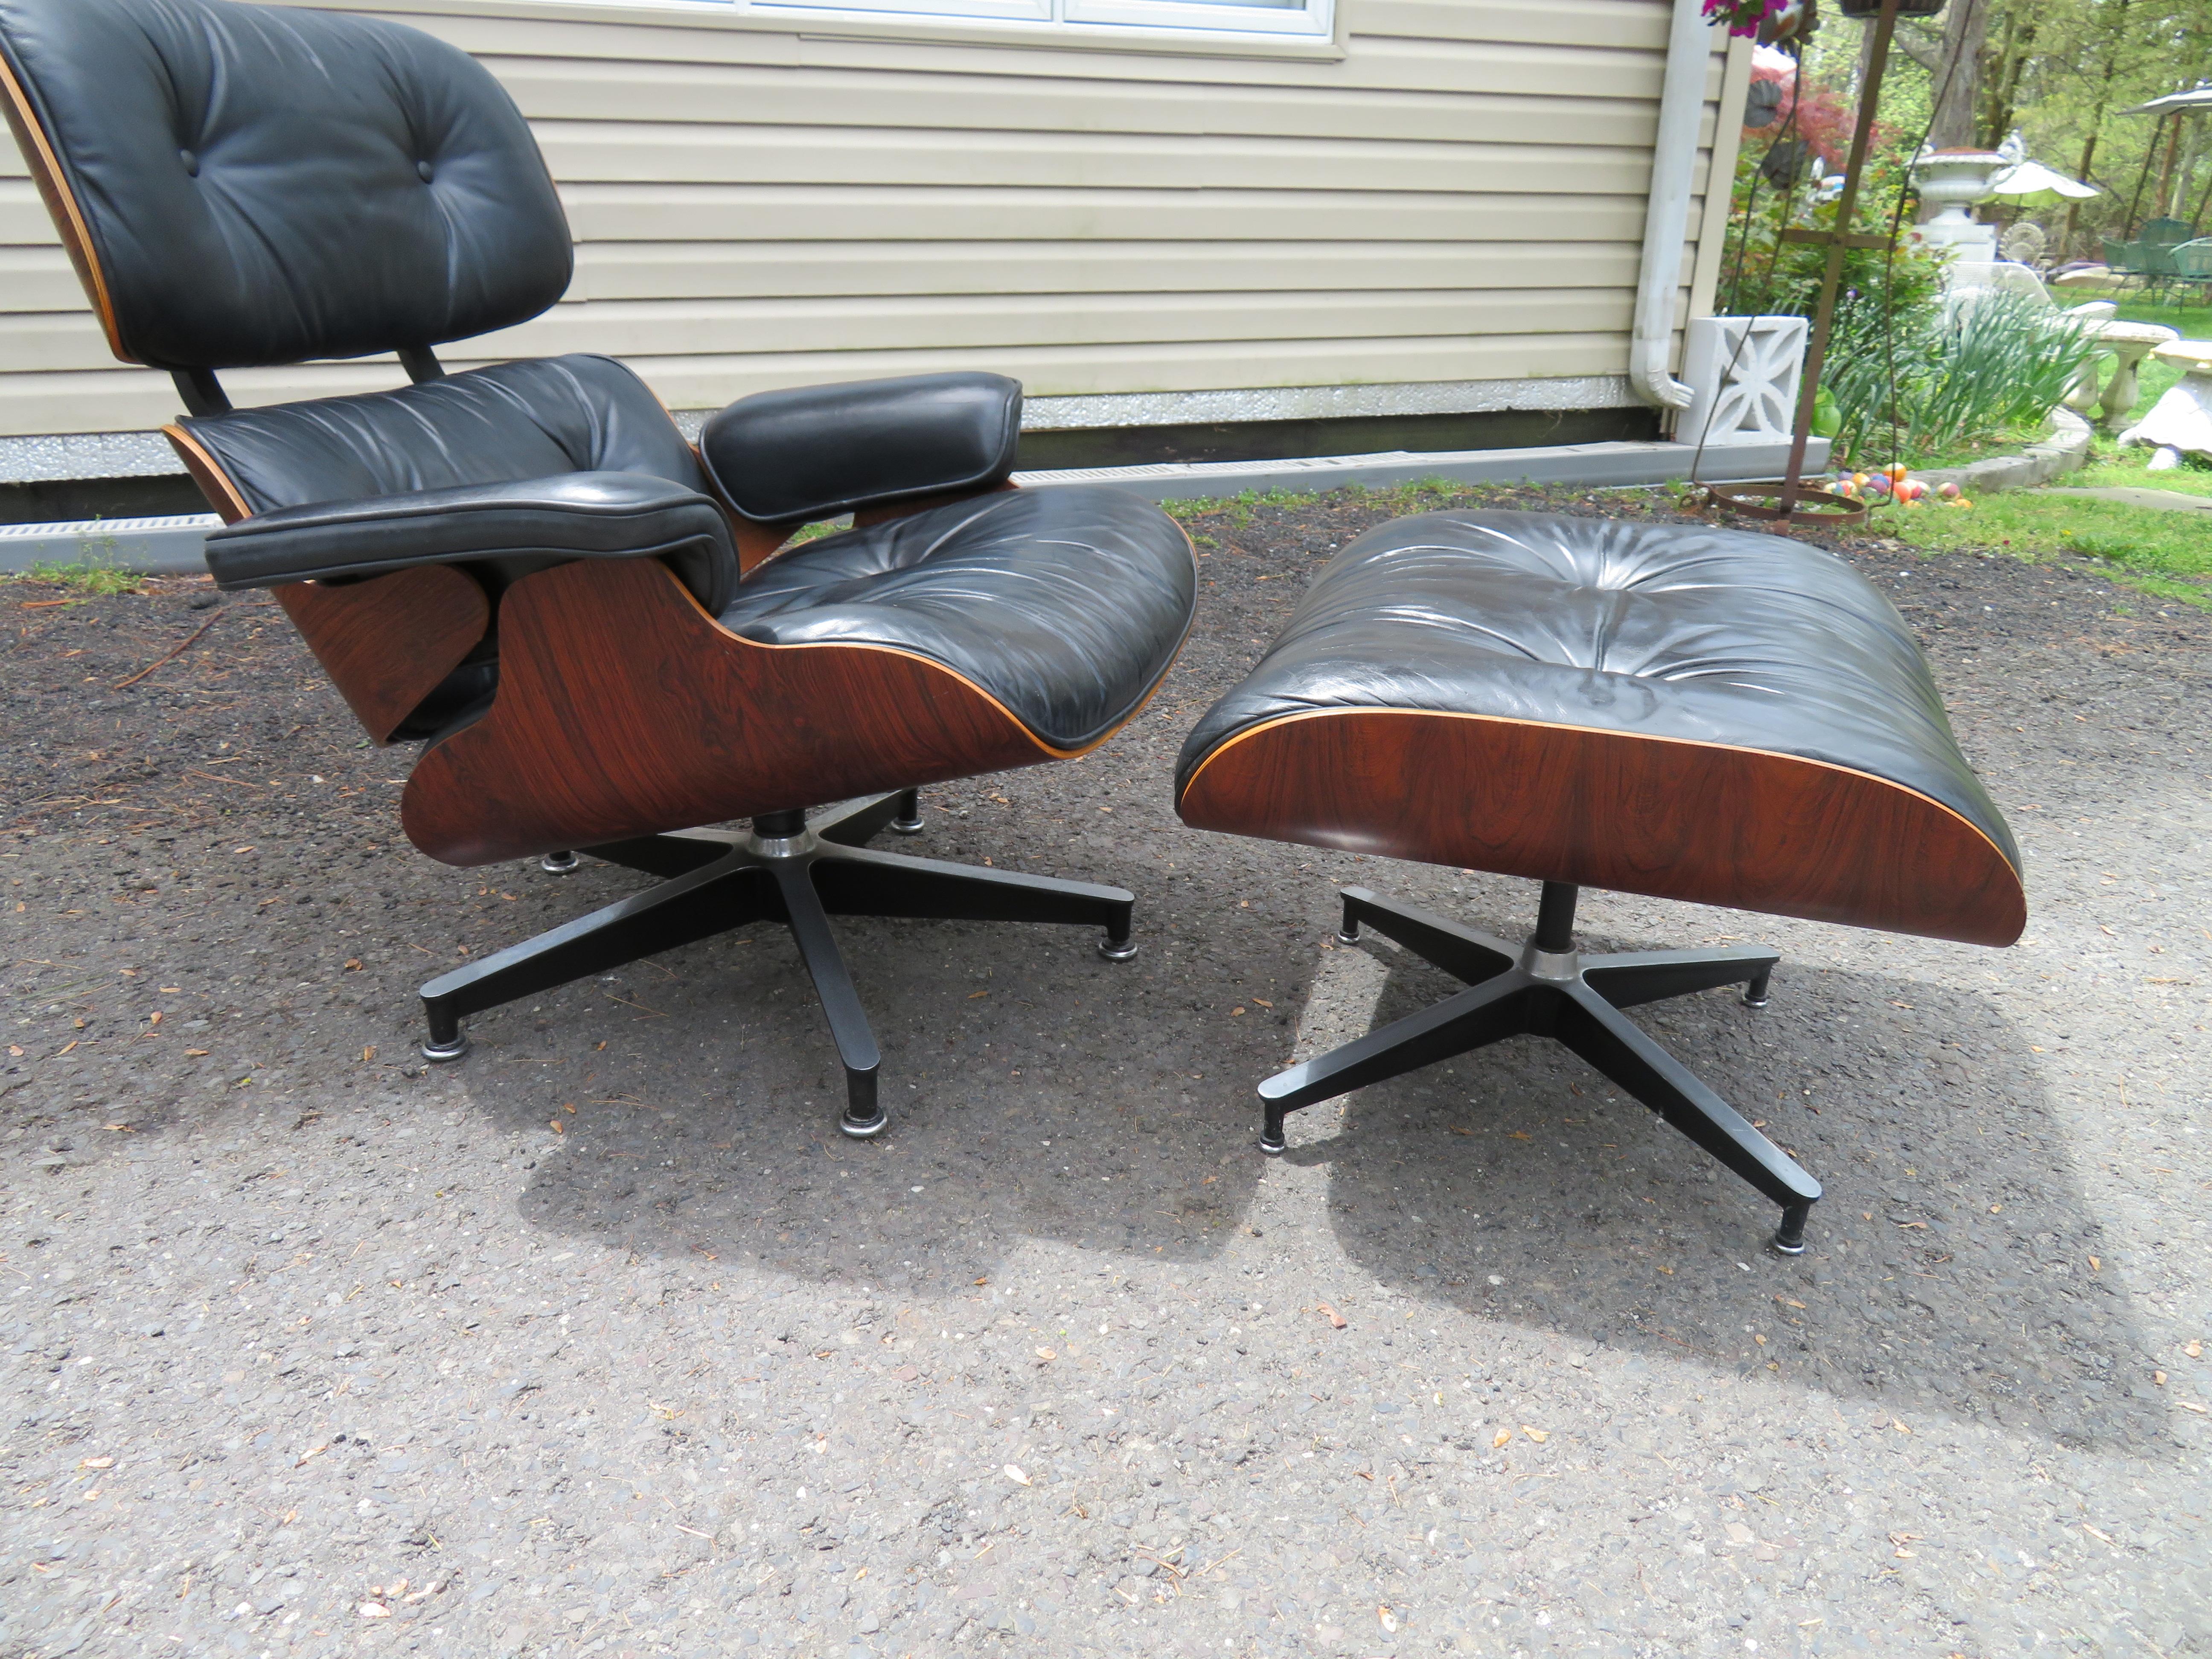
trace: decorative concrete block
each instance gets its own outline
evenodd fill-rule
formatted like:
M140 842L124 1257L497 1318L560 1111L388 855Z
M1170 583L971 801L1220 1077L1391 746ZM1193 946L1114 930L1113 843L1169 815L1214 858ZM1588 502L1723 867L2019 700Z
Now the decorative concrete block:
M1789 440L1793 429L1810 324L1802 317L1701 317L1688 324L1683 378L1696 395L1678 422L1676 434L1680 442L1709 447Z

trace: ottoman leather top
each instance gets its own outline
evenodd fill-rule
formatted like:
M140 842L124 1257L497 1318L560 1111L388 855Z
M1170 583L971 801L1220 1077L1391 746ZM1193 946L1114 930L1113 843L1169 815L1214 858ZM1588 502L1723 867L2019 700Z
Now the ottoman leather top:
M1444 512L1394 520L1357 541L1326 567L1257 668L1200 720L1178 763L1178 806L1194 826L1987 944L2010 944L2026 923L2017 848L2002 817L1960 753L1929 673L1903 621L1880 592L1835 556L1791 539L1697 524L1634 522L1499 512Z

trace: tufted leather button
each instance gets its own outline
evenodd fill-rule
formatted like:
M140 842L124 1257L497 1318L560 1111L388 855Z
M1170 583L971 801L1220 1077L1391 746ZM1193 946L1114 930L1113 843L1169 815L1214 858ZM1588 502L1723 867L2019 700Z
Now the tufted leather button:
M419 177L426 183L432 181L434 175L434 170L431 163L427 161L417 161L416 170Z
M199 160L194 152L189 149L179 149L179 159L188 176L198 177L200 168Z

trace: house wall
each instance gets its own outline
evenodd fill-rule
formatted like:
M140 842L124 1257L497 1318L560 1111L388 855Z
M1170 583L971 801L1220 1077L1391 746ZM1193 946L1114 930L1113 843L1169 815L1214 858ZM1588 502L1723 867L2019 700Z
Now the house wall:
M570 296L542 319L443 351L450 364L585 349L628 359L676 409L701 409L769 386L952 368L992 368L1024 380L1043 424L1127 423L1243 407L1255 416L1620 404L1670 8L1667 0L1340 0L1339 40L1168 48L1020 38L1001 27L740 18L690 9L508 0L325 0L423 27L477 55L514 93L543 143L580 245ZM167 376L115 365L13 146L0 154L0 434L146 431L177 413ZM227 374L240 404L392 385L388 362ZM1683 308L1717 268L1721 213L1704 213L1708 148L1682 260ZM1748 63L1716 31L1709 99ZM1723 197L1735 136L1721 130Z

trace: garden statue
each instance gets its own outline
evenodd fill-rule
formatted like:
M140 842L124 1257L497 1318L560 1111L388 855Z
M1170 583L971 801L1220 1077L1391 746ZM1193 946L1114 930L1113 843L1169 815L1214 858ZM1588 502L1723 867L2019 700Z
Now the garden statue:
M1997 179L2026 160L2016 134L1997 150L1923 147L1911 166L1923 203L1941 209L1933 218L1920 225L1916 234L1923 245L1950 249L1961 259L1991 261L1997 258L1996 231L1973 220L1971 205L1991 198Z
M2151 445L2158 451L2148 464L2151 471L2169 471L2181 466L2185 453L2194 453L2212 460L2212 341L2175 340L2154 348L2153 355L2185 370L2184 379L2167 391L2142 422L2120 434L2120 443Z

